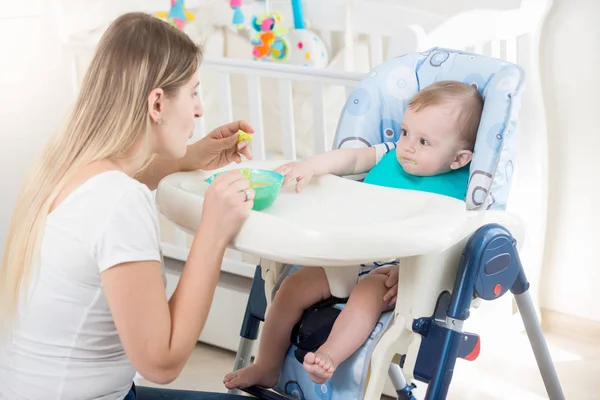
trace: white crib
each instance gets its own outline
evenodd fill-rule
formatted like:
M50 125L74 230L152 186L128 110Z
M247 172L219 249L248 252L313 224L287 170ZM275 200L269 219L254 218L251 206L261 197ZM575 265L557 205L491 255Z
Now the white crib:
M545 115L543 106L538 55L540 30L552 0L522 0L516 9L491 9L467 11L448 17L449 11L437 13L400 4L394 0L348 0L332 1L306 0L306 18L332 49L344 48L339 42L339 37L363 39L346 49L339 66L325 69L311 69L280 64L257 62L249 59L205 58L200 73L204 103L217 104L214 112L208 113L198 121L193 141L200 139L208 129L235 119L247 119L256 130L252 151L257 159L297 159L299 146L304 147L304 156L330 150L337 120L347 95L370 67L405 51L422 50L435 46L464 49L518 63L525 69L527 89L524 94L520 122L519 145L520 155L516 170L509 210L523 219L529 235L520 253L533 289L532 296L537 306L546 223L547 177L547 152ZM214 305L201 340L211 344L233 350L237 349L239 339L238 332L246 302L247 294L258 260L253 256L228 250L222 269L229 280L217 289ZM169 259L185 262L192 238L161 217L163 255ZM65 44L71 55L90 54L95 42L79 42L64 35ZM177 283L179 271L175 263L168 261L168 290L172 291ZM504 313L512 313L512 306L501 299L495 307L501 307ZM73 87L78 85L78 66L73 64ZM292 18L282 5L281 11L286 21ZM326 8L339 18L326 18ZM360 59L369 61L356 65L357 53ZM249 12L260 5L248 5ZM384 393L394 393L389 385ZM276 103L278 112L272 112Z

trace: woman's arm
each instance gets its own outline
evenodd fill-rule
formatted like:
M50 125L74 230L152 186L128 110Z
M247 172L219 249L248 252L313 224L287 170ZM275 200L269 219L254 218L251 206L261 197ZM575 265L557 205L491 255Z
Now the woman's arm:
M126 263L110 268L102 274L104 290L120 337L128 357L140 374L150 381L160 384L166 384L172 381L179 375L200 335L206 321L219 277L220 268L225 248L224 243L218 243L213 235L201 228L196 236L178 285L171 299L167 302L159 261Z
M254 192L239 171L232 171L217 177L205 194L200 225L197 230L184 268L175 292L168 303L162 278L155 222L146 217L155 210L146 195L142 198L134 192L124 197L97 246L97 251L104 292L125 351L135 368L147 379L157 383L168 383L176 378L185 364L205 324L219 277L221 265L226 247L237 234L248 216L253 205ZM127 226L139 228L129 232ZM156 260L128 262L130 260Z

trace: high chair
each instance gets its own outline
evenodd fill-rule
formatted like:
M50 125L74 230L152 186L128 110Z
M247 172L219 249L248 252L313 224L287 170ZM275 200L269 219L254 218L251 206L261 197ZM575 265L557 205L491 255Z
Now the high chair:
M262 212L253 212L231 247L244 252L261 256L262 260L256 271L241 331L242 337L234 366L236 370L249 364L253 341L257 340L259 326L279 284L300 265L323 266L329 280L332 296L346 298L357 281L360 264L380 260L398 259L400 272L396 306L393 312L383 314L371 336L357 352L337 368L332 379L324 385L313 384L294 355L295 346L291 344L276 390L253 387L244 391L262 399L379 399L388 373L400 399L413 399L414 381L428 383L426 399L446 399L457 357L473 361L479 355L480 339L477 334L462 331L471 309L477 302L497 300L509 291L514 295L550 399L564 399L528 290L529 284L518 254L524 240L524 226L518 217L505 211L512 179L517 133L517 117L524 80L522 70L515 64L471 53L440 48L419 53L411 53L385 62L372 70L350 95L342 113L333 148L361 147L400 140L401 122L408 102L418 91L436 81L455 80L476 86L484 98L484 108L477 136L467 196L464 202L440 195L379 187L358 182L361 177L342 178L328 175L317 178L299 194L284 188L273 206ZM157 203L162 214L191 234L199 224L204 191L209 187L203 180L212 173L198 172L173 174L161 182L157 192ZM270 169L282 165L283 161L253 161L244 163L243 167ZM240 168L237 164L222 170Z

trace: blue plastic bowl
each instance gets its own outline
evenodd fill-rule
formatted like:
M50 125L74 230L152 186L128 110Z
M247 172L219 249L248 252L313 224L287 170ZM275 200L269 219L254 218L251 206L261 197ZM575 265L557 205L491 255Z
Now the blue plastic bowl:
M245 178L249 180L251 188L253 188L255 192L254 204L252 210L259 211L265 209L273 204L279 193L284 180L284 176L276 172L269 170L243 168L238 169ZM226 172L225 171L213 175L206 180L207 183L211 184L216 176Z

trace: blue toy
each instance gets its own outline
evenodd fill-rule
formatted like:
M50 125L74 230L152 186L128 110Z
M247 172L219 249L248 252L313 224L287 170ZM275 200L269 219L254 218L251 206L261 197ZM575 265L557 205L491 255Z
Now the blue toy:
M167 12L157 12L156 17L164 19L171 24L181 30L183 30L185 24L190 21L193 21L195 18L194 14L186 10L184 4L184 0L171 0L171 9Z
M242 29L244 24L245 19L243 13L241 9L242 4L241 0L230 0L230 6L232 9L234 13L232 18L232 22L234 26L235 26L239 29Z

